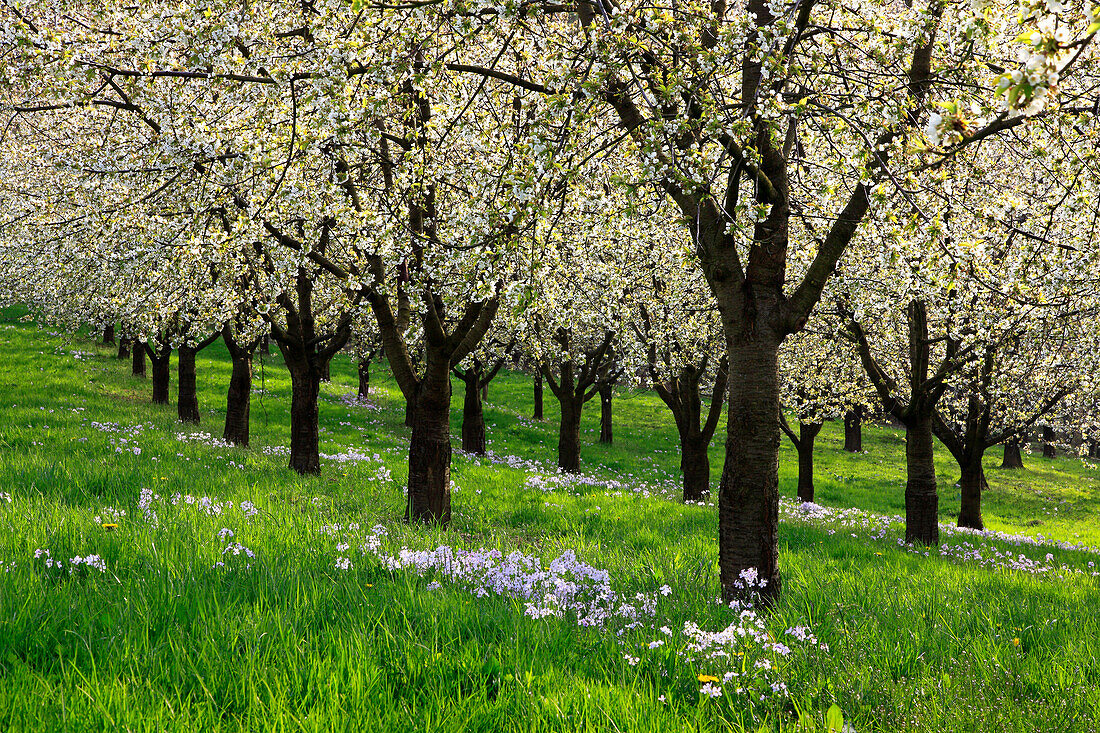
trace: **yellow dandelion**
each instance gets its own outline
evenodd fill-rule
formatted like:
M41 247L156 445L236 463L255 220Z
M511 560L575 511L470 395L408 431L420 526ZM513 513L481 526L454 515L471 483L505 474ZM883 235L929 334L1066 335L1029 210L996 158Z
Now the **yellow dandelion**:
M104 523L100 526L108 531L112 531L118 528L118 523Z
M1021 641L1019 637L1014 637L1013 640L1013 644L1015 647L1019 647L1021 645Z
M718 678L714 676L708 675L698 675L697 679L700 683L717 682Z

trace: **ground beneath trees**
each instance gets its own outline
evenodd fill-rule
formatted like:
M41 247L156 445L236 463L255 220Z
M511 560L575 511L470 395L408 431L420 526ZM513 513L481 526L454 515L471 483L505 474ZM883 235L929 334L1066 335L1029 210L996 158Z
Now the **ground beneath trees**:
M948 531L958 506L957 471L941 451L943 547L914 548L901 545L904 470L900 429L867 428L864 456L843 453L840 425L826 426L819 440L817 506L784 501L781 533L784 598L766 618L718 603L714 507L678 504L678 459L672 420L650 393L622 393L615 399L616 445L598 446L598 409L584 416L581 477L562 477L553 470L556 416L550 400L545 423L530 420L530 381L510 373L491 383L486 408L491 457L455 457L454 525L448 532L403 526L406 433L398 391L378 365L367 402L354 400L356 377L351 360L338 360L321 397L323 476L302 478L285 469L290 381L276 356L257 366L252 452L228 447L219 441L230 364L220 344L200 354L198 369L203 424L197 429L176 423L174 408L149 405L149 385L89 341L40 330L9 312L0 324L0 578L0 727L71 730L359 730L368 719L377 730L826 730L827 711L836 704L855 731L994 730L1093 731L1100 716L1100 555L1100 487L1091 463L1026 456L1026 472L1001 472L989 456L988 534ZM783 491L793 498L796 466L789 451L780 472Z

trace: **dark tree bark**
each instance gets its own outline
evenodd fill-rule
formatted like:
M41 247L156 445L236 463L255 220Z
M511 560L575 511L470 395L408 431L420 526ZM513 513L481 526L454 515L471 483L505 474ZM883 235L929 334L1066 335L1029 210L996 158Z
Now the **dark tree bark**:
M957 371L964 362L956 340L948 338L944 357L935 372L931 371L931 342L928 329L926 304L917 298L907 305L908 352L905 396L897 382L885 372L873 356L866 334L848 313L848 333L857 346L862 363L884 406L906 429L906 456L907 478L905 493L906 515L906 543L935 544L939 543L937 482L935 473L933 432L937 405L947 387L947 377Z
M132 376L146 377L146 352L144 346L140 341L134 340L132 347Z
M331 359L321 367L320 374L321 381L327 383L331 382Z
M412 313L404 282L400 281L397 288L395 314L389 297L376 290L368 291L367 297L381 334L383 347L395 378L406 400L406 417L412 424L409 458L407 521L434 524L448 524L451 518L450 471L451 450L450 429L451 368L459 364L478 346L490 327L499 307L499 292L487 300L467 303L457 320L449 323L444 316L443 304L429 287L421 292L425 308L421 315L424 337L424 375L418 375L405 340L405 330ZM424 211L413 211L414 226L420 227L425 219ZM383 267L379 260L372 267L381 282Z
M533 396L534 402L533 415L533 419L540 420L544 419L543 382L541 370L535 374L533 381Z
M755 50L747 50L740 64L740 114L753 121L754 137L749 141L750 155L722 132L712 139L730 155L713 173L711 185L684 187L668 180L661 185L688 223L701 267L721 314L730 372L736 376L728 396L726 455L720 486L719 532L721 581L726 599L749 598L768 605L781 595L778 561L778 459L781 432L779 426L778 349L787 335L802 328L870 206L869 189L876 184L854 176L848 200L824 229L820 245L802 280L788 293L785 288L790 209L787 160L799 151L797 123L791 122L783 132L761 116L757 92L777 88ZM913 50L905 86L909 113L904 120L866 143L873 181L887 175L890 143L921 122L932 82L931 62L943 6L933 5L928 12L927 42ZM645 86L660 97L663 74L610 74L596 94L614 109L624 129L634 132L651 122ZM730 213L738 203L743 184L767 215L754 226L752 245L743 257ZM766 0L749 0L746 10L754 25L747 36L746 49L757 49L779 20ZM793 26L782 54L792 53L811 24L812 4L803 4L790 16ZM578 3L577 12L581 27L605 22L595 3ZM704 103L689 93L682 108L672 107L674 117L703 107ZM705 49L718 43L713 33L704 32L698 40ZM754 577L763 582L748 588L745 579ZM640 27L630 29L644 35L648 30Z
M709 441L699 434L692 434L681 437L681 459L680 464L683 480L682 501L687 502L701 502L706 500L710 493L710 478Z
M559 397L560 411L558 451L558 467L567 472L575 473L580 471L580 426L583 404L583 400L571 396Z
M452 371L464 383L464 397L461 433L462 437L462 451L483 456L487 451L483 404L484 393L489 383L496 375L503 364L503 359L499 360L489 371L484 370L480 360L475 358L470 366L465 369L456 366Z
M197 396L197 385L196 362L197 350L185 343L181 343L177 350L178 394L178 399L177 403L179 420L186 423L199 424L201 420Z
M960 481L960 490L961 502L958 526L982 530L984 526L981 508L982 497L988 486L980 456L969 460L967 465L962 466Z
M294 359L287 358L287 365L292 381L290 468L303 475L320 473L319 448L319 408L318 401L321 378L321 374L316 364L298 354Z
M169 404L171 347L166 338L158 340L154 349L147 342L144 349L149 357L152 377L152 403L157 404Z
M932 420L930 415L916 415L906 426L906 456L907 478L905 494L906 518L906 543L939 544L938 517L938 497L934 458Z
M273 334L290 374L292 383L290 468L301 474L320 474L319 447L318 400L323 367L350 337L350 318L338 324L334 333L326 339L326 347L318 348L312 314L311 296L313 284L305 282L306 278L299 277L298 290L299 311L292 315L288 313L286 330L273 323Z
M274 313L265 315L292 381L290 468L301 474L316 474L320 472L319 453L318 397L321 379L327 365L350 339L354 308L350 306L327 332L318 333L313 298L315 272L304 265L298 266L292 298L286 291L277 296L285 321L280 322ZM324 219L321 224L317 245L309 253L315 258L323 258L329 244L332 222ZM276 240L291 249L302 251L304 246L266 221L264 227ZM361 291L348 294L351 306L355 306L362 296Z
M113 324L107 324L104 328L102 333L101 344L103 346L111 346L115 345L115 327Z
M795 447L797 452L799 469L797 487L797 498L803 502L814 502L814 447L817 436L822 428L823 423L818 421L807 422L800 419L799 424L799 431L796 435L786 422L781 412L781 427L788 436Z
M418 391L409 457L409 493L406 519L417 522L447 524L451 517L451 498L449 472L452 453L450 435L451 363L449 349L428 346L424 375Z
M178 347L178 417L183 423L198 424L202 421L198 403L196 358L198 353L214 342L221 335L218 331L193 346L185 341Z
M602 341L596 348L585 351L583 363L578 367L569 355L571 335L562 329L554 336L560 347L563 358L552 370L547 362L541 366L543 376L559 403L561 411L560 416L558 450L558 467L567 472L576 472L580 470L580 424L583 405L598 394L597 380L606 369L611 357L611 344L614 334L608 331Z
M1044 458L1051 459L1057 457L1057 451L1054 445L1055 437L1054 431L1048 425L1041 428L1041 434L1042 454Z
M357 366L358 378L358 398L365 398L369 395L370 377L370 365L371 359L367 358L359 359Z
M961 429L952 428L937 411L934 415L933 429L936 435L952 454L960 468L960 491L961 503L957 526L984 530L981 506L982 494L988 487L983 466L984 453L988 448L1004 442L1006 464L1014 459L1021 468L1019 449L1020 441L1016 436L1022 435L1033 423L1051 411L1067 393L1066 389L1057 390L1036 406L1032 412L1013 424L1004 426L998 431L992 431L994 370L1001 345L994 343L985 345L984 355L967 396L966 411L961 420ZM1016 449L1013 456L1009 445ZM1019 411L1013 410L1013 414L1019 415Z
M612 385L604 383L599 386L599 392L601 404L601 415L599 443L609 445L613 443L612 401L613 391Z
M483 411L482 397L477 384L479 374L472 368L465 372L462 378L464 383L464 393L463 414L461 431L462 441L462 448L464 452L483 455L486 451L486 434Z
M1004 441L1004 449L1003 458L1001 466L1002 469L1024 469L1024 465L1022 460L1021 439L1014 437Z
M124 336L119 338L118 343L117 360L124 360L130 358L131 339Z
M856 407L846 411L844 418L844 427L845 431L844 450L848 452L858 453L862 451L862 430L863 416L861 407Z
M677 427L681 453L680 467L683 475L683 502L701 502L710 495L710 473L709 448L725 402L728 372L725 358L721 362L717 370L709 407L704 419L700 389L700 382L706 370L707 358L703 358L701 365L688 364L683 366L676 377L663 380L658 378L656 349L651 347L649 354L648 368L655 391L672 413Z
M232 359L232 371L226 399L227 408L223 437L225 441L241 447L249 447L250 437L250 399L252 384L252 370L253 354L258 342L246 343L238 342L237 337L230 326L226 325L222 332L223 339Z
M772 603L780 594L780 578L778 560L778 464L780 441L778 355L780 339L776 333L765 330L748 339L738 339L728 345L730 373L738 376L731 381L727 417L726 457L719 488L719 546L721 581L727 597L744 597L749 591L741 589L746 584L741 573L754 570L764 585L758 592L765 603Z

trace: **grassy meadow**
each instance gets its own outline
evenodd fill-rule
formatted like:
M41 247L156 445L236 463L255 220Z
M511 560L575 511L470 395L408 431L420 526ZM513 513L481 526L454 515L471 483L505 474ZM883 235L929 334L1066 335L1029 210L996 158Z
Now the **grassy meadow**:
M182 426L172 406L153 406L148 382L86 337L48 332L8 311L0 321L0 730L225 731L830 731L1100 731L1100 566L1100 485L1094 463L1025 454L1026 471L1002 471L996 450L987 457L986 535L944 531L942 548L903 547L904 435L899 427L867 426L863 454L845 454L841 423L828 424L817 441L817 509L784 502L780 535L784 598L765 616L718 602L716 509L680 504L676 435L671 416L653 393L623 390L615 398L615 444L598 445L598 401L588 404L582 432L582 476L562 477L554 471L557 407L547 389L546 421L533 421L530 378L506 371L491 384L485 412L492 456L478 459L457 452L462 385L455 379L453 525L445 530L403 524L407 437L401 395L381 364L373 366L370 400L355 402L355 365L341 355L321 396L322 475L302 478L287 469L290 382L277 354L256 360L250 451L220 445L230 362L220 342L198 355L201 426ZM941 521L950 528L958 508L957 467L940 449ZM779 473L784 496L793 498L798 464L786 442ZM722 452L712 449L712 480L717 481Z

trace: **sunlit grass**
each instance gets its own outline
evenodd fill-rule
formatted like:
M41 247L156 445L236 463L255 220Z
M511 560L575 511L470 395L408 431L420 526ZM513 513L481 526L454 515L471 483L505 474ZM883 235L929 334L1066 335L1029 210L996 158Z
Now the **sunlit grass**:
M568 550L609 573L616 588L631 594L672 586L659 620L678 631L689 621L716 632L737 618L718 604L716 510L631 494L610 497L600 486L545 493L526 484L532 472L455 455L454 525L447 530L403 526L406 431L399 391L378 364L372 372L372 409L340 402L355 384L351 361L339 358L321 395L322 453L335 454L354 448L379 455L391 478L378 479L378 462L324 463L321 477L298 477L262 448L287 444L289 383L276 356L257 364L250 452L179 440L174 408L149 405L149 384L89 341L53 337L8 317L0 327L0 490L13 498L0 506L0 726L5 730L583 730L788 729L823 730L824 712L835 702L858 731L1095 731L1100 711L1100 600L1096 578L1086 574L1034 575L917 555L864 531L788 522L781 529L784 600L765 623L777 640L792 626L807 625L828 650L795 651L781 672L791 694L750 708L740 697L701 698L697 676L715 671L663 647L652 652L637 647L656 637L653 630L584 629L568 618L530 619L519 599L479 598L450 585L429 591L430 576L388 570L360 552L347 572L334 566L348 524L388 527L390 548L494 548L553 559ZM986 521L993 528L1100 546L1096 473L1077 460L1025 456L1028 471L1004 472L990 454ZM676 490L678 459L672 420L653 394L624 392L615 399L615 445L598 445L598 404L587 409L582 434L582 469L596 479ZM843 453L841 425L828 425L818 440L818 503L888 514L903 513L903 433L893 426L867 428L864 456ZM556 409L548 391L546 422L532 422L530 381L507 372L492 383L486 412L491 451L554 465ZM199 355L201 430L220 436L229 366L220 343ZM50 574L33 554L42 547L58 559L99 554L109 570ZM943 450L938 457L943 522L954 521L957 469ZM1084 569L1092 555L1024 546L1014 551ZM167 501L176 493L234 502L219 516ZM786 444L780 473L784 495L793 496L796 465ZM152 521L138 506L142 488L162 497ZM137 436L97 429L92 422L146 426ZM223 555L228 540L247 546L256 558ZM104 519L107 506L128 512L123 518ZM237 506L254 502L257 516L247 518ZM458 435L460 394L456 394L453 428ZM722 451L711 452L716 480Z

